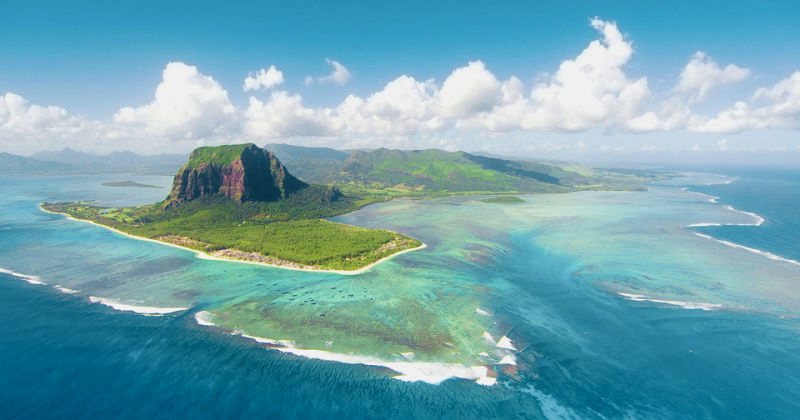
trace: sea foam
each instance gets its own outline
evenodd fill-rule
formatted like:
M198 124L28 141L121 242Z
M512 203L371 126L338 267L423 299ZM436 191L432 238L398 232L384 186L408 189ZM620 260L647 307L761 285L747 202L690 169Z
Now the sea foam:
M31 284L40 285L45 285L45 283L37 276L24 274L15 272L11 270L3 268L0 268L0 273L2 273L17 277Z
M699 309L708 311L711 310L719 309L723 306L721 304L717 304L697 302L687 302L681 301L665 300L650 298L646 296L637 294L618 292L618 294L626 298L626 299L641 302L649 302L666 304L680 307L686 309Z
M67 288L59 285L55 285L54 288L63 293L68 294L75 294L79 293L79 291L74 289Z
M401 381L412 382L420 381L432 384L438 384L450 378L458 378L471 380L481 385L490 386L496 384L496 378L490 375L490 369L485 366L467 366L457 363L423 362L415 361L386 361L373 357L354 354L344 354L331 352L326 350L304 349L296 347L294 342L290 340L279 340L254 336L235 330L232 334L253 340L259 343L271 345L276 350L302 357L313 359L337 362L347 364L358 364L372 366L386 367L398 373L393 378Z
M693 232L696 236L711 240L727 246L748 251L749 252L760 255L773 260L778 261L784 262L800 266L800 261L795 260L782 257L769 252L753 248L727 241L714 238L712 236L704 234L697 232Z
M769 252L749 247L732 242L715 238L709 235L697 232L691 232L697 236L714 241L724 245L743 250L766 257L775 261L780 261L800 266L800 262L792 259L782 257ZM763 217L755 213L737 209L729 205L725 205L724 208L730 211L735 212L749 216L755 220L751 223L727 223L705 222L691 224L687 226L688 228L718 226L753 226L757 227L762 225L766 221ZM732 182L735 178L728 182Z
M98 303L120 311L128 311L146 315L162 315L170 313L184 311L190 308L186 307L159 307L134 305L123 303L115 299L90 296L88 300L92 303Z
M212 320L213 315L207 311L200 311L196 313L195 312L194 317L197 323L202 326L214 326L216 325Z

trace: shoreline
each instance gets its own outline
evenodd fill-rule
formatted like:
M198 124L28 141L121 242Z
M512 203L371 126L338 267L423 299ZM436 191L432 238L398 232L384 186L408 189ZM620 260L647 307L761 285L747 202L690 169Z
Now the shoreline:
M309 268L293 267L254 261L243 260L231 258L226 258L212 255L205 252L175 244L145 237L133 235L110 226L105 225L86 219L79 219L65 213L56 212L45 209L40 202L39 209L43 212L65 216L69 220L83 222L107 229L133 239L146 241L177 248L195 253L196 258L205 260L242 263L283 269L316 273L328 273L344 275L355 275L364 273L378 264L401 254L426 248L428 246L424 243L417 247L403 250L389 255L356 270L342 270L319 268Z

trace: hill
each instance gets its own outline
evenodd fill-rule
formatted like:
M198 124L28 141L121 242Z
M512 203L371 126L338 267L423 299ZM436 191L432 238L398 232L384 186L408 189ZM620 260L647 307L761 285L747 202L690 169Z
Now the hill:
M0 153L0 174L13 175L36 175L61 174L73 172L79 169L77 166L53 161L43 161L7 153Z
M350 152L338 150L330 148L316 147L306 147L283 144L270 144L263 146L277 155L286 166L299 178L307 182L323 184L331 184L336 181L336 177L341 170L342 164L351 156Z
M343 151L331 156L329 149L291 146L291 150L278 148L273 150L289 169L299 174L300 178L308 182L332 184L349 193L362 194L368 193L402 195L483 194L570 192L591 189L639 189L643 183L654 180L653 174L595 169L568 163L520 161L477 155L464 152L451 152L435 149L405 151L399 150L380 149L368 151L354 151L345 159Z
M60 151L41 151L31 156L31 158L40 161L48 161L71 165L73 171L84 173L115 173L130 172L160 174L173 174L186 160L186 155L182 154L141 155L129 151L115 152L104 154L94 154L76 151L66 148Z

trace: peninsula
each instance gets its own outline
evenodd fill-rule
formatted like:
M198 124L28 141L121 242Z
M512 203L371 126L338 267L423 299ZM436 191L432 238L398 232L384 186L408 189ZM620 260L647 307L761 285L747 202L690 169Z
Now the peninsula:
M359 272L379 261L397 254L425 246L419 241L391 231L356 227L328 221L322 219L350 212L377 200L344 195L337 187L308 184L291 175L273 153L250 143L215 147L199 147L192 152L188 161L176 174L169 195L161 202L136 207L114 208L97 206L87 202L57 203L42 203L42 209L101 225L129 235L187 248L205 254L206 258L224 259L311 271Z

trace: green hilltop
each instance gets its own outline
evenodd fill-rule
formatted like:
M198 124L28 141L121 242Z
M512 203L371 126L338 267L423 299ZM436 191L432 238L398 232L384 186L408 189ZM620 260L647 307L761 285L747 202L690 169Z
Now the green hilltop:
M252 143L246 143L242 144L217 146L206 146L196 148L190 155L189 160L185 166L192 168L197 168L203 165L212 164L223 166L228 165L241 156L244 149L251 146L256 146Z

